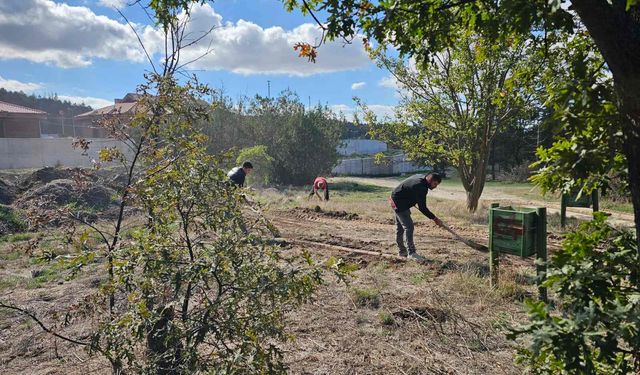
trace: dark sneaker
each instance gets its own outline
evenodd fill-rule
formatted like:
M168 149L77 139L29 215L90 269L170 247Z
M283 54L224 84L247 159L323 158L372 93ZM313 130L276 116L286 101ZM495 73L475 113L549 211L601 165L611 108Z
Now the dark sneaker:
M398 253L398 256L403 257L407 257L408 255L407 251L406 250L402 251L404 250L400 250Z
M418 261L424 261L427 259L422 256L416 253L417 252L412 252L407 255L408 260L409 259L410 259Z

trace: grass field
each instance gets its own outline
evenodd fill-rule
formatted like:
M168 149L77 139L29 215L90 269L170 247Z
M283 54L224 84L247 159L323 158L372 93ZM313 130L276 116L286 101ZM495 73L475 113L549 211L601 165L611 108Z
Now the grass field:
M330 278L318 291L313 302L287 315L290 333L296 340L282 347L291 374L519 374L523 371L512 361L517 345L504 337L508 327L524 320L523 300L537 296L533 259L505 255L501 261L499 287L489 288L487 254L469 248L414 210L417 250L426 260L422 263L394 260L355 252L359 250L392 255L396 253L393 215L387 201L390 187L354 182L340 182L331 184L331 200L325 203L309 197L307 188L268 189L255 192L252 197L264 205L266 214L289 244L283 251L295 255L307 249L318 262L338 256L357 267L348 285L337 283ZM105 267L97 262L78 278L68 279L70 270L44 261L43 257L63 256L70 250L56 231L6 236L0 239L0 293L4 299L38 312L48 324L55 325L68 309L96 293L105 276ZM99 357L91 357L82 349L53 339L25 316L2 309L0 313L0 362L4 374L109 374L108 363ZM463 236L483 244L488 243L487 208L484 203L474 215L467 212L464 201L429 197L428 206ZM88 317L67 327L60 325L64 333L76 337L85 337L93 321ZM552 214L549 219L549 249L556 249L563 234ZM514 191L527 189L527 185L514 185ZM457 183L447 180L444 186Z

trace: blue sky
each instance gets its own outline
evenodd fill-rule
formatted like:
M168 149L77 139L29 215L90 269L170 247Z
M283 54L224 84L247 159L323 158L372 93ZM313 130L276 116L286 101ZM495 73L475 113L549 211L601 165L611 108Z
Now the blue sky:
M288 88L298 93L304 102L327 104L349 115L354 107L352 96L359 96L378 113L387 113L397 101L394 83L387 73L369 61L359 39L349 46L336 41L321 47L316 65L297 57L292 44L301 41L313 43L320 33L312 19L297 12L287 13L279 0L220 0L195 8L192 13L190 30L195 35L215 24L217 28L204 41L185 52L186 58L199 56L210 46L211 52L187 68L214 88L224 88L224 92L233 98L244 95L267 94L267 81L270 81L272 95ZM161 34L151 23L140 7L129 7L126 0L1 0L0 5L0 87L42 95L56 93L62 98L84 102L95 107L105 105L131 91L143 80L142 74L151 67L145 60L134 33L112 6L119 7L136 30L157 62L161 56Z

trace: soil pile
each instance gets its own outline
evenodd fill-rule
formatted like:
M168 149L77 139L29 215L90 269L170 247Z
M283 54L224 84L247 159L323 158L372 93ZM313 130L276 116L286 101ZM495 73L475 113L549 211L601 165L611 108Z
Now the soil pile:
M4 233L10 233L47 226L57 226L65 222L60 216L69 216L69 212L75 216L89 222L97 220L99 216L109 216L111 212L116 209L114 198L117 194L115 190L126 184L123 174L112 170L96 171L100 173L88 172L80 168L58 168L46 167L20 177L15 184L0 178L0 204L6 205L4 214L0 214L0 236ZM18 223L27 223L21 226L10 223L9 217L16 219ZM60 210L67 211L61 214Z
M0 204L11 204L14 200L16 196L16 187L11 184L6 182L2 180L0 180Z

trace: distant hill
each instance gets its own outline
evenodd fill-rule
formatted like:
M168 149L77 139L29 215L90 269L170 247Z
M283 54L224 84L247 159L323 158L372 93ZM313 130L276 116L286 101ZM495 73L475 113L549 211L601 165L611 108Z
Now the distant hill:
M72 117L79 114L87 112L92 110L91 106L74 104L68 101L65 101L58 99L57 95L46 97L32 95L28 95L22 92L9 91L3 88L0 88L0 101L6 102L27 107L44 111L48 113L50 117L56 117L62 115L65 117Z

